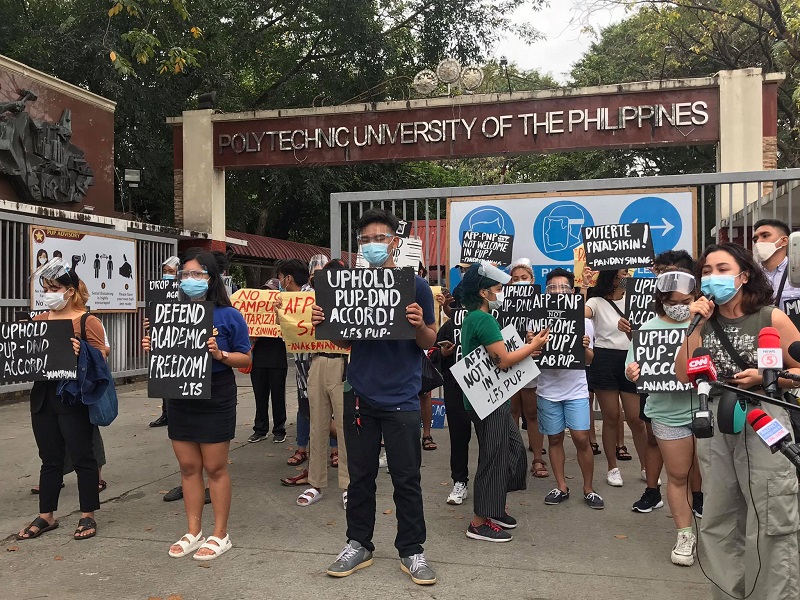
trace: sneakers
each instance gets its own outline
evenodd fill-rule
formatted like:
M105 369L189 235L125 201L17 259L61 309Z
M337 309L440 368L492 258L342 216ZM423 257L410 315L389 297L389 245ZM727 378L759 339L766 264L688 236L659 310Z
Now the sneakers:
M501 518L496 518L492 521L501 527L501 528L506 529L512 529L516 527L517 523L516 519L505 512Z
M461 505L468 497L467 484L463 482L455 482L454 486L446 501L450 505Z
M692 511L696 518L702 519L703 515L703 492L692 492L693 501L692 502Z
M641 480L647 483L647 479L646 472L643 468L641 471ZM659 478L657 484L658 486L662 485L662 481L660 477Z
M379 468L388 468L388 462L385 449L382 449L379 456Z
M251 443L256 443L265 440L268 436L269 435L265 434L254 433L246 440Z
M350 575L357 570L373 565L373 557L372 552L363 547L360 543L350 540L331 566L326 571L327 574L334 577L345 577Z
M565 492L564 492L557 488L553 488L547 495L544 501L545 505L556 505L561 503L569 498L569 489Z
M694 563L694 555L696 544L696 536L690 532L678 532L676 543L671 553L671 560L673 564L681 566L692 566Z
M401 565L401 570L410 575L413 582L419 585L431 585L435 584L437 580L434 572L431 567L427 564L424 554L421 553L400 559Z
M273 443L279 444L280 443L285 443L287 438L286 437L286 433L284 432L285 433L277 434L273 433Z
M586 503L590 508L599 510L604 509L604 501L600 495L592 491L584 495L584 499Z
M616 467L608 471L607 478L607 482L610 486L617 487L623 487L623 480L619 468Z
M473 539L498 543L511 541L513 536L501 528L491 520L487 520L484 524L476 527L470 523L466 532L466 537Z
M663 503L660 491L658 488L647 488L640 499L633 504L632 509L635 512L644 513L648 513L655 509L663 507L664 503Z
M348 509L347 508L348 492L349 491L345 490L342 495L342 502L344 510Z

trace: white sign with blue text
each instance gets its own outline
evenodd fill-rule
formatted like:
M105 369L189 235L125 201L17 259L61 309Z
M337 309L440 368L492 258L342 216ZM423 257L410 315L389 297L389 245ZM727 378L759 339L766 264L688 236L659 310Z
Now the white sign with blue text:
M601 225L637 223L649 223L656 255L667 250L682 249L694 254L696 239L694 227L696 204L695 192L691 189L673 189L666 190L626 190L611 192L584 192L572 194L563 193L462 198L449 198L448 205L449 262L452 288L460 279L456 266L461 256L461 244L467 231L510 235L514 236L513 259L528 258L532 263L536 283L544 286L546 273L560 266L572 271L575 249L583 243L581 235L582 228ZM636 276L651 276L650 271L639 269Z

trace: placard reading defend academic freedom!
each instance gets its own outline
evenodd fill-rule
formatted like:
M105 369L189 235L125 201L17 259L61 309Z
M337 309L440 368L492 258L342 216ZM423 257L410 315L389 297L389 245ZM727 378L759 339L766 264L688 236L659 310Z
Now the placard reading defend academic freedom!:
M488 233L466 230L462 238L460 263L473 263L481 260L500 265L508 265L512 262L513 250L513 235L494 233Z
M325 319L316 329L316 339L321 340L361 340L414 339L416 335L415 329L407 319L406 307L416 302L415 283L415 272L411 269L398 269L378 268L376 269L327 270L319 271L315 277L316 302L324 311Z
M211 398L211 375L212 359L206 343L213 335L213 302L191 302L189 303L155 303L148 306L150 326L151 349L150 353L148 391L149 397L175 398L188 397L206 399Z
M652 266L655 256L650 227L648 223L632 223L628 224L604 225L581 228L585 248L586 262L592 270L600 271L607 270L626 269Z
M585 349L583 345L583 338L585 334L585 320L584 297L580 294L547 294L538 297L540 302L534 309L534 317L527 328L531 331L538 332L546 328L550 328L550 337L541 354L536 360L540 369L569 369L580 370L585 369Z
M637 391L641 393L658 393L686 391L692 388L692 384L684 384L678 381L675 372L675 355L685 339L686 328L677 329L665 328L663 329L640 329L633 332L633 359L639 364L640 376L637 382Z
M644 323L657 316L654 305L656 286L656 278L635 277L626 279L625 304L625 314L633 329L637 329Z
M541 373L530 356L507 369L499 369L489 356L484 346L480 346L451 367L451 373L468 399L479 418L483 420L532 380ZM522 347L523 343L513 326L509 325L501 331L506 350L510 352Z
M28 382L48 380L77 379L77 361L72 344L74 333L72 320L42 320L10 323L0 323L0 382Z

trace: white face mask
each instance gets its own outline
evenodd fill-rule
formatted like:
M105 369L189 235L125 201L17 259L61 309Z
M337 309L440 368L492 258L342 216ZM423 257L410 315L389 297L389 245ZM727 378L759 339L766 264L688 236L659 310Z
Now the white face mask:
M69 300L65 297L67 293L49 292L44 294L44 303L47 308L51 310L57 311L63 309L67 304Z
M688 305L683 304L675 305L668 305L664 304L663 306L665 314L674 321L681 322L687 321L689 318L691 313Z
M39 264L42 265L46 264L47 262L47 258L43 256L39 258Z
M513 285L531 285L532 283L532 281L524 280L520 280L516 282L515 281Z
M496 300L488 300L489 308L491 310L499 310L504 300L504 292L501 291L496 293Z
M781 241L779 240L776 242L756 242L753 247L753 253L754 257L758 262L762 263L770 259L780 247L776 245Z

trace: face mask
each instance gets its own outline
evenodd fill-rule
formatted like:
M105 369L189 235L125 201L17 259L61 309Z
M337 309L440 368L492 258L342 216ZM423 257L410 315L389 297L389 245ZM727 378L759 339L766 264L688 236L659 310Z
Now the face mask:
M188 278L181 281L180 286L181 290L192 300L200 298L206 294L208 290L208 280L199 280Z
M504 300L504 292L496 292L496 296L495 300L488 300L489 310L499 310Z
M626 289L627 285L627 278L622 278L618 280L617 288L620 289Z
M162 277L163 280L174 280L176 276L172 274L163 274Z
M362 252L365 260L373 267L380 267L389 259L388 244L382 243L376 243L374 242L362 245Z
M701 278L701 290L705 296L713 295L715 303L721 305L727 303L735 296L739 289L735 285L735 276L731 275L708 275Z
M55 293L44 293L44 303L47 308L51 310L57 311L63 309L67 304L69 300L65 297L65 293L53 292Z
M754 257L758 262L763 263L773 256L778 249L777 242L756 242L753 247L753 253Z
M690 316L690 311L689 306L684 304L674 305L667 305L663 305L665 314L674 321L681 322L687 321Z
M44 256L39 258L39 264L42 265L46 264L47 262L47 260Z
M514 285L530 285L533 283L530 281L525 280L521 280L516 282L515 281Z

